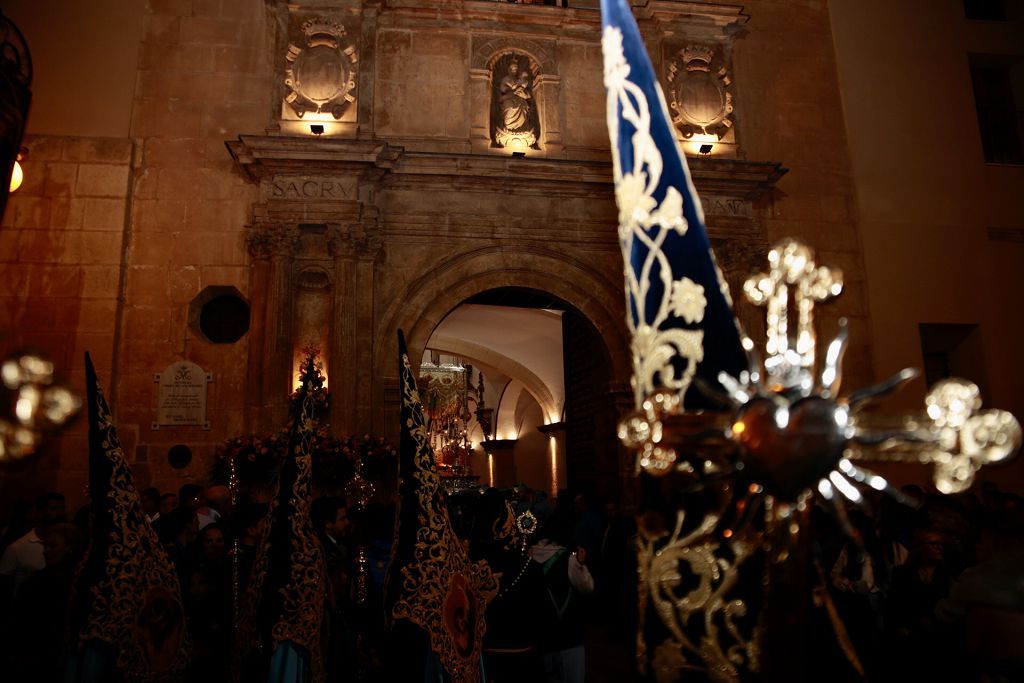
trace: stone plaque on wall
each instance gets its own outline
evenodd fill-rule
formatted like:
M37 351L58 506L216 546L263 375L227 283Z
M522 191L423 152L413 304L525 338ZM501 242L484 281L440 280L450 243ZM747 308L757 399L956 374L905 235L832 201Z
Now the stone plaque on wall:
M154 374L154 381L158 383L157 419L152 425L152 429L156 430L163 426L170 427L199 426L205 429L211 429L207 417L207 384L213 380L212 373L207 373L197 364L187 361L180 361L171 364L163 372Z

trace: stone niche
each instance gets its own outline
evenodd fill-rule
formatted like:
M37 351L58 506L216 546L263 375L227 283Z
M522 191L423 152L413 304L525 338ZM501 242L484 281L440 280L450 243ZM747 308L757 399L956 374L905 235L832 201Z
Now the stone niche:
M330 423L343 434L367 423L372 311L373 273L382 245L377 209L366 201L376 182L397 153L385 144L342 139L274 136L243 136L227 145L247 177L259 183L260 196L247 229L247 243L252 260L250 275L251 319L249 375L260 380L247 394L250 425L269 430L285 421L288 396L296 386L298 365L308 347L318 348L331 394Z
M563 149L561 126L561 77L558 72L554 42L506 36L474 36L470 70L471 116L471 144L473 151L509 154L514 152L532 156L560 156Z
M279 126L282 132L293 134L305 134L354 136L357 132L359 85L361 15L355 11L318 11L294 5L278 5L278 33L275 62L276 93L280 100Z
M732 70L734 46L749 18L740 6L709 3L687 3L686 11L670 7L670 3L658 3L639 11L638 18L651 29L645 34L652 54L658 62L655 67L660 78L672 119L688 154L698 154L702 145L713 145L713 156L741 157L737 135L737 87Z

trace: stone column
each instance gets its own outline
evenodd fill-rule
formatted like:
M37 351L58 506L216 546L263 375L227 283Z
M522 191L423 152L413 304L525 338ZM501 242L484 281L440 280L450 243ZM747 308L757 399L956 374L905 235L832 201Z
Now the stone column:
M376 261L381 252L383 243L380 235L374 208L373 216L364 221L365 234L357 244L354 278L356 288L353 296L355 319L351 337L354 337L356 369L355 423L358 430L368 432L372 431L373 368L374 316L374 278Z
M263 228L248 227L247 243L252 261L249 273L250 322L247 369L246 413L244 423L245 430L251 432L257 430L260 423L265 390L264 383L264 375L269 321L272 315L272 299L270 295L271 267L271 255L272 249Z
M485 68L472 68L470 72L469 96L470 100L470 135L471 149L475 152L482 152L488 150L491 144L490 131L491 87L491 76L489 70Z
M250 277L251 288L250 293L254 314L250 332L249 367L251 387L249 401L249 428L258 431L272 430L282 426L287 418L287 409L290 386L289 382L291 365L290 320L286 303L290 291L291 265L299 238L298 232L292 226L276 225L258 225L250 228L247 241L255 262Z
M541 74L536 79L534 91L540 114L541 140L541 148L548 156L560 156L563 149L563 143L561 125L561 77L553 74Z
M356 357L354 339L352 332L355 326L354 303L356 289L354 255L348 230L332 227L332 234L328 241L329 251L334 258L335 284L334 322L331 336L332 342L329 384L330 390L330 424L335 435L350 435L356 432L354 417L356 401Z

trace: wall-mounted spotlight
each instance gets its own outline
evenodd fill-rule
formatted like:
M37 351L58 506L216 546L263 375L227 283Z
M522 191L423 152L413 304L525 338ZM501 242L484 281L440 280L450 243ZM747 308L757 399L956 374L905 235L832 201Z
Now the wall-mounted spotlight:
M310 132L314 135L319 136L324 133L324 126L321 124L310 124Z
M712 144L702 144L699 148L699 153L702 155L709 155L713 149L714 145Z

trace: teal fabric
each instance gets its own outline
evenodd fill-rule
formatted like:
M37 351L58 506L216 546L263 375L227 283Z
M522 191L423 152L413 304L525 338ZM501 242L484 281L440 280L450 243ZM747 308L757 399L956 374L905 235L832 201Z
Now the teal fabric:
M311 679L311 672L306 654L298 649L289 640L279 644L274 650L268 672L267 683L308 683Z

